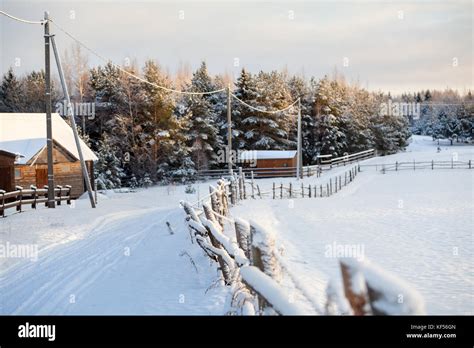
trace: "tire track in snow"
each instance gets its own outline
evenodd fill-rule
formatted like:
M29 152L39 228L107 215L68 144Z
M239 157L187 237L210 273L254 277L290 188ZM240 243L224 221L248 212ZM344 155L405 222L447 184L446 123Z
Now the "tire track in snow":
M39 257L38 261L34 263L23 263L20 267L15 267L4 274L0 280L0 292L2 296L2 313L20 314L29 313L33 314L50 313L67 304L70 294L81 294L106 272L121 262L125 262L124 248L129 247L131 251L138 246L158 224L163 223L168 216L177 210L175 209L165 209L172 212L161 216L157 222L153 215L163 210L154 208L143 211L135 211L127 214L117 213L107 215L97 224L93 224L93 229L86 238L59 249L54 249Z

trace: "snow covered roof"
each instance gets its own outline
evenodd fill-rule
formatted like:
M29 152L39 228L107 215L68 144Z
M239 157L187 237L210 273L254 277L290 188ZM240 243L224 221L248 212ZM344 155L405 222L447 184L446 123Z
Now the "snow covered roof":
M23 156L16 159L18 164L25 164L43 148L46 146L46 113L0 113L0 148L7 151ZM76 147L72 129L62 118L59 114L53 112L52 117L53 140L65 149L74 157L78 160L79 156ZM84 160L90 160L94 161L98 159L92 150L80 139Z
M291 159L295 157L297 152L298 151L290 151L270 150L255 150L251 151L245 151L241 152L240 158L241 160L270 159Z

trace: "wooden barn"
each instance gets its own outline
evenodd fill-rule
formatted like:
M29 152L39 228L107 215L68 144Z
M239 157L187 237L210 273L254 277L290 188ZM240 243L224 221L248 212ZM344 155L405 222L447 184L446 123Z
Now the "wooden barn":
M46 113L0 113L0 179L0 189L11 192L12 186L18 185L28 189L32 185L41 188L48 183L47 168L46 123ZM52 117L53 141L53 161L54 181L55 185L72 185L71 197L78 198L86 189L72 129L59 114L55 113ZM93 165L97 158L90 148L81 140L81 147L91 180L93 180ZM2 179L6 177L10 176L10 180ZM13 185L11 178L13 172Z
M255 150L253 151L245 151L241 153L240 159L244 164L249 164L253 167L258 168L295 168L297 165L297 151L289 151L267 150Z
M4 190L8 192L14 190L15 188L14 168L15 164L16 154L0 149L0 189Z

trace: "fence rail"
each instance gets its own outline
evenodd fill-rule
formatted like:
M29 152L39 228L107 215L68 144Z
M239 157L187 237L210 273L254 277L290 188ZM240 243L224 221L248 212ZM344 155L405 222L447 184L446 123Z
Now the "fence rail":
M384 173L388 171L411 170L416 170L429 169L433 170L438 169L473 169L473 165L472 160L464 161L456 161L452 160L448 161L419 161L413 160L413 161L386 163L364 164L360 164L360 167L365 168L373 168L377 171Z
M361 161L375 156L375 150L372 149L328 160L323 161L319 164L315 165L303 166L301 176L306 177L315 175L319 176L324 171L332 169L334 167L344 166L352 163ZM267 168L245 167L236 168L236 171L242 170L245 174L250 174L252 171L255 178L286 177L296 177L297 173L297 167L275 167ZM231 175L228 169L213 169L211 170L202 170L198 171L198 179L214 179L227 178Z
M11 208L16 208L16 211L21 212L24 205L31 205L35 210L38 204L43 203L47 206L48 198L48 187L45 185L43 189L39 189L32 185L29 189L24 189L20 186L16 186L16 191L7 192L3 190L0 190L0 214L5 218L5 210ZM68 185L64 186L57 185L54 190L55 194L55 202L60 206L62 201L66 201L67 204L71 204L71 186Z
M404 285L402 289L396 277L385 277L382 271L363 265L351 265L345 260L340 260L342 279L345 291L343 295L337 295L328 287L325 308L321 308L316 298L311 292L289 269L276 248L273 234L254 222L230 217L230 207L239 201L251 196L245 196L245 177L242 171L239 177L232 176L229 181L219 180L216 187L210 186L210 193L202 205L202 209L197 208L192 204L182 201L181 205L186 213L191 241L197 243L210 258L218 263L225 284L231 288L233 314L254 315L278 314L283 315L310 314L298 304L289 299L293 298L281 284L282 278L287 275L295 287L313 308L316 314L343 314L366 315L423 314L422 298L412 289ZM405 294L404 305L397 305L394 294ZM340 303L347 304L347 308Z

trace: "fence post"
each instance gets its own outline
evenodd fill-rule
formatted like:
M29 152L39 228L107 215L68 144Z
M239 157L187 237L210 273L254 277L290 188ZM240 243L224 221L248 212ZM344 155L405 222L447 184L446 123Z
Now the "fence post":
M433 159L431 165L433 171L434 168L434 161Z
M326 197L329 197L330 193L329 188L329 183L327 183L326 192Z
M273 182L273 199L275 199L275 182Z
M48 185L44 185L43 188L47 190L47 193L49 189ZM46 200L45 204L46 208L48 206L48 202Z
M341 178L341 174L339 177L339 190L341 190L341 183L342 179Z
M312 195L311 189L311 185L309 184L308 195L310 199L311 197L311 193Z
M289 198L292 198L292 184L290 181L289 188Z
M358 164L357 171L360 172L361 171L360 168L360 164Z
M69 206L71 203L71 190L72 186L71 185L67 185L65 186L68 190L67 196L68 198L66 201L66 202ZM97 194L97 191L96 192Z
M20 192L18 196L16 197L19 198L19 201L16 207L16 210L20 212L22 211L22 203L23 195L22 193L23 187L19 186L16 186L16 190L19 190Z
M453 157L452 159L451 157L451 169L455 168L454 167Z
M304 185L302 182L301 186L302 194L302 198L304 198Z
M335 188L335 193L339 192L338 191L338 184L337 175L335 178L335 186L334 184Z
M396 161L395 166L395 170L398 171L398 161Z
M62 190L62 186L60 185L58 185L55 187L59 189L58 200L57 205L61 205L61 200ZM56 197L55 198L56 200Z
M258 195L260 198L261 200L262 198L262 197L259 185L257 183L256 187L257 186Z
M416 163L414 158L413 163L413 169L416 170Z
M316 199L317 195L317 185L315 185L314 188L314 196Z
M332 182L332 178L330 178L330 186L329 184L330 188L330 193L332 196L333 187Z
M469 162L469 169L471 169L471 160L469 160L468 164Z
M346 170L345 175L344 186L348 185L347 184L347 172Z
M246 192L246 186L245 177L245 173L242 173L242 180L243 194L244 200L247 199Z
M251 171L251 195L253 199L255 199L254 192L254 173L255 172Z
M246 256L249 260L251 259L251 255L250 234L250 227L249 223L243 220L239 219L235 219L234 223L235 227L236 237L239 247L243 250Z
M349 303L353 310L354 314L359 316L369 314L365 309L369 301L367 290L365 286L362 288L358 285L353 284L353 281L363 276L359 273L360 271L344 263L340 261L341 270L345 295Z
M284 198L283 197L283 185L281 182L280 187L280 199Z
M4 190L0 190L0 195L1 199L0 204L1 202L0 207L0 212L2 215L2 217L5 217L4 200L4 194L7 192Z
M32 208L35 209L36 209L36 203L37 195L36 190L37 190L36 186L32 185L30 185L30 190L31 188L34 192L33 193L33 197Z

